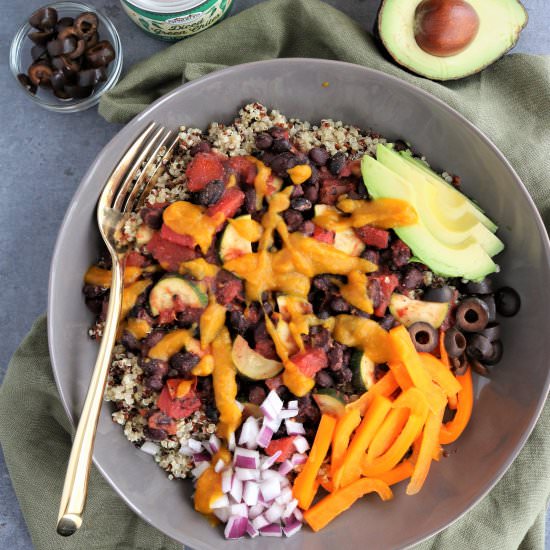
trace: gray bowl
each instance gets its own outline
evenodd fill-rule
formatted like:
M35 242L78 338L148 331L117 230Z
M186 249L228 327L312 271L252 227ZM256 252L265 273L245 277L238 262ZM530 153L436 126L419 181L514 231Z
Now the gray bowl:
M548 392L550 340L541 338L540 328L547 326L550 307L550 254L545 229L533 203L517 175L496 147L469 122L436 98L400 80L367 68L339 62L307 59L283 59L236 66L182 86L154 103L119 132L98 156L81 183L69 207L58 238L51 269L48 316L49 345L55 377L65 409L74 423L79 415L98 348L85 336L91 319L81 299L82 275L97 256L98 233L94 219L95 205L102 185L129 143L151 119L173 128L181 124L205 128L211 121L230 121L242 105L254 99L289 115L312 121L329 117L373 129L390 138L408 140L437 167L461 175L465 191L474 197L501 226L499 234L508 248L498 259L502 269L498 283L510 285L520 292L523 306L518 316L503 323L504 359L494 370L490 380L475 378L476 400L472 420L460 440L449 448L457 451L433 466L422 493L408 498L402 486L397 486L394 501L384 503L374 496L364 498L317 535L306 529L292 539L257 539L237 542L238 547L267 550L278 548L347 549L362 547L368 539L370 548L400 548L416 543L451 524L490 490L516 457L536 422ZM222 534L191 508L191 483L170 482L149 456L133 447L124 437L121 428L111 422L109 406L103 408L94 453L95 464L124 501L141 517L171 537L197 549L215 549L223 546Z

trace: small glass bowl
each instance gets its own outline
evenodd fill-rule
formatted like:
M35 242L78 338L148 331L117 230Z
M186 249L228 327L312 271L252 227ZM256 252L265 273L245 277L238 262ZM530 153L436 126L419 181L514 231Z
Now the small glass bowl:
M115 52L115 59L107 66L107 80L95 86L92 94L86 98L62 100L56 97L50 89L38 87L36 94L29 93L21 84L17 78L20 73L26 74L32 62L31 51L33 43L26 35L34 30L27 21L22 25L11 42L10 53L10 67L20 89L34 102L48 110L64 113L79 112L87 109L97 104L102 94L111 89L118 81L122 70L123 58L121 42L117 31L111 20L89 5L79 2L55 2L43 7L51 7L56 9L60 18L65 17L71 17L76 18L80 13L89 11L95 13L99 19L98 32L100 40L107 40L111 42Z

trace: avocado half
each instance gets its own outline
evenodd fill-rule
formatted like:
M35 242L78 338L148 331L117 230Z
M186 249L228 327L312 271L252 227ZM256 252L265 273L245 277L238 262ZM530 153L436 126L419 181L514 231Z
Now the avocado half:
M479 17L479 28L476 36L464 50L452 56L442 57L429 54L418 45L414 35L415 21L415 11L422 0L383 0L378 15L378 35L389 54L401 66L415 73L433 80L450 80L459 79L479 72L497 60L515 45L528 20L527 12L519 0L467 0Z

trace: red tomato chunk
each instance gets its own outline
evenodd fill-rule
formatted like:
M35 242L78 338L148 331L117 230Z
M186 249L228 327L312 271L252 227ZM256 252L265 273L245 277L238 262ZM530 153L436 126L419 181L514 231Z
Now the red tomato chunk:
M271 456L275 454L277 451L281 451L281 455L277 458L275 462L281 463L290 458L290 457L295 451L293 443L296 436L291 436L273 440L271 441L265 450L267 455Z
M195 259L198 255L194 249L176 244L162 238L160 233L155 233L151 240L147 243L146 247L149 253L161 264L166 264L169 270L174 271L178 271L179 263Z
M211 153L197 153L190 162L186 170L186 174L188 182L188 187L190 191L194 192L202 190L210 182L214 180L223 180L224 176L224 171L222 163L218 155Z
M313 238L321 242L328 244L334 244L335 236L334 231L326 230L316 225L315 226L313 234Z
M355 229L357 235L365 245L371 246L375 248L382 249L387 248L389 241L390 234L387 230L377 228L366 225Z
M183 398L177 399L179 398L172 399L167 385L165 385L157 401L157 405L161 412L175 420L185 418L200 408L201 402L194 390L190 390Z
M209 207L206 214L212 217L221 211L227 219L233 217L245 201L245 194L239 189L233 186L232 188L226 189L220 200L215 204Z
M319 371L327 367L328 365L328 359L326 353L321 349L307 349L290 357L290 359L305 376L312 377Z

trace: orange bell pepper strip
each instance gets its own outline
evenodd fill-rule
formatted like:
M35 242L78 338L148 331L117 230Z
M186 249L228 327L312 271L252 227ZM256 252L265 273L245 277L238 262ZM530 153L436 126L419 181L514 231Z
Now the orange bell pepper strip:
M414 385L404 365L399 361L389 361L388 364L390 370L394 375L397 382L403 391L408 389Z
M375 394L372 404L368 409L351 441L341 466L333 473L333 486L337 489L342 486L346 486L358 480L361 474L361 462L366 450L392 407L391 401L384 396Z
M474 398L472 377L470 368L468 368L464 375L457 376L458 381L462 387L458 394L458 403L456 412L454 418L442 426L440 431L439 438L440 444L448 444L457 440L468 424L472 411Z
M439 350L441 361L447 368L450 368L450 362L444 342L445 338L445 332L441 330L439 340Z
M396 408L391 410L373 439L368 449L367 453L369 460L373 460L387 451L400 434L408 419L410 412L408 408Z
M397 327L391 329L389 333L395 358L403 364L414 386L425 393L431 408L434 407L438 400L438 396L437 389L434 385L430 376L424 367L418 353L415 348L408 331L402 324Z
M408 478L412 475L414 469L414 465L408 460L404 460L390 471L380 474L375 478L382 480L390 486L400 482Z
M413 466L417 463L423 436L423 432L414 442L412 446L412 453L408 459ZM443 452L443 448L438 443L434 448L432 455L432 459L438 462L441 458Z
M358 409L349 409L340 417L336 426L333 437L332 444L331 469L331 476L333 476L342 463L348 447L352 433L357 428L361 421L360 413Z
M327 414L323 414L317 430L313 444L303 468L296 478L293 487L293 496L298 500L298 504L302 509L306 510L310 507L316 492L318 485L317 476L322 463L327 453L332 440L337 421L335 418Z
M377 492L383 501L389 500L393 497L393 493L387 484L378 479L363 478L351 484L328 495L304 513L304 519L314 531L318 531L324 527L339 515L352 506L354 502L366 494L372 492Z
M439 434L441 429L441 425L447 401L444 395L442 394L439 401L437 412L430 410L424 428L416 461L411 479L407 487L406 494L413 495L419 492L422 487L429 472L433 455L439 448Z
M394 375L392 372L388 372L379 380L366 392L361 395L357 400L347 404L346 409L358 409L363 417L367 410L374 400L377 395L380 395L386 397L390 397L399 387Z
M396 400L393 405L394 408L409 408L411 413L403 429L391 447L382 455L370 461L368 455L364 455L362 463L362 474L367 477L376 476L392 469L400 462L422 430L426 421L430 407L427 399L424 393L417 388L412 387L401 394Z
M461 389L461 385L451 371L446 367L444 363L429 353L419 353L423 365L429 374L445 393L448 401L451 408L456 408L457 400L457 394Z

